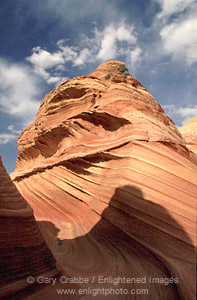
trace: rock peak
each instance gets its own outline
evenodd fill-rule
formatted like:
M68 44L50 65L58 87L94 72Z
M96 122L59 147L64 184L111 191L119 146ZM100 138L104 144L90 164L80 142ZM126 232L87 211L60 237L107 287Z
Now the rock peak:
M185 122L183 126L179 129L186 142L187 147L193 152L197 154L197 117L192 117L192 118Z
M123 62L114 60L109 60L111 61L108 61L100 65L99 65L97 69L102 70L100 69L110 71L117 70L119 68L124 67L126 68L125 64Z
M191 119L187 120L184 124L182 128L185 128L190 126L191 127L195 130L196 130L197 118L197 117L192 117Z
M100 65L91 75L96 77L103 81L104 80L110 80L117 82L126 81L127 77L129 79L133 78L129 73L128 69L124 63L120 61L110 60Z
M173 277L179 280L178 285L150 284L150 296L155 299L193 299L195 291L194 280L194 270L195 216L194 212L196 195L195 183L196 179L194 153L185 148L185 142L172 120L168 118L162 108L143 86L135 78L130 75L124 64L118 61L110 61L101 65L90 75L80 76L64 82L44 97L35 121L24 130L18 141L18 150L17 167L12 177L19 191L31 205L37 219L42 222L42 231L58 262L67 273L83 277L89 276L89 283L97 271L101 274L108 274L112 277L117 276L117 269L121 277L142 277L147 276L161 278Z

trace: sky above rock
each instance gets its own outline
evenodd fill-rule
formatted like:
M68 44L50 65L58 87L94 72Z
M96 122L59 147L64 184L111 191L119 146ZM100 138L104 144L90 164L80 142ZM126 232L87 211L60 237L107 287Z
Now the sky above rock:
M14 171L17 152L17 139L21 131L34 120L43 96L64 80L77 76L90 73L102 63L112 59L124 61L130 73L140 81L150 92L174 121L178 128L188 119L197 115L197 91L197 0L85 0L36 0L32 1L20 0L0 0L0 35L1 39L0 48L0 153L8 172Z

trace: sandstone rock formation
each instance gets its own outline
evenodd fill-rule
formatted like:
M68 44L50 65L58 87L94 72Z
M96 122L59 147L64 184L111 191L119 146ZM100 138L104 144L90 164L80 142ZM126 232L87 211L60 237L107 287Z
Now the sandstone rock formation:
M196 154L197 154L197 117L193 117L184 124L179 130L184 138L186 142L187 147Z
M171 119L166 116L162 108L143 86L129 74L124 64L118 61L110 61L101 65L90 76L82 76L65 81L57 88L44 97L35 120L21 134L18 141L18 155L15 172L11 176L20 192L33 208L41 229L56 258L66 272L73 276L89 277L88 287L93 288L103 287L99 280L99 276L109 277L146 278L146 283L131 283L127 289L148 288L149 294L125 294L121 299L144 299L148 300L171 299L193 300L195 296L195 286L194 282L195 272L195 235L196 157L186 146L184 140ZM162 282L153 283L151 278L173 278L169 284ZM121 288L121 282L115 286L108 282L104 287ZM92 295L79 296L75 299L95 299ZM120 300L120 295L108 295L107 299ZM96 299L103 299L103 295L99 294ZM85 283L82 288L88 288Z
M30 206L22 197L17 190L2 164L1 157L0 160L0 298L3 299L9 296L16 295L21 290L28 288L31 284L26 281L29 276L33 276L35 281L38 275L51 276L57 275L59 271L57 269L55 260L52 255L51 252L44 241L34 218L32 210Z

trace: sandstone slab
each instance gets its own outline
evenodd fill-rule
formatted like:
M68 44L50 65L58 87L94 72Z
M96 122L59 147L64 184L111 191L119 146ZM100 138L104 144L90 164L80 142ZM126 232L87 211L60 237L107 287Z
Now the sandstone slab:
M30 206L19 193L11 180L4 167L0 157L0 293L1 299L8 299L5 297L13 297L24 290L30 288L33 281L27 279L32 277L35 283L38 276L48 276L55 277L59 272L56 266L56 262L44 239L34 218L32 209ZM33 286L32 291L37 288Z

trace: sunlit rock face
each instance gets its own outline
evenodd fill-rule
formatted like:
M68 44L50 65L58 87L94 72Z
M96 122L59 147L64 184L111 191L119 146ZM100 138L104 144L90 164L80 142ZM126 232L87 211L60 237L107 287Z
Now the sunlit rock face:
M148 288L149 294L124 295L122 299L144 299L148 300L171 299L195 299L195 278L195 252L194 248L195 238L196 157L186 146L184 140L171 119L166 116L162 108L143 86L129 74L124 64L118 61L110 61L101 65L90 76L82 76L66 81L44 97L34 123L30 124L22 133L18 141L18 155L16 169L12 176L17 188L34 209L36 218L46 239L58 261L71 276L89 277L89 287L102 287L97 283L99 276L146 278L146 283L132 283L128 288ZM151 278L172 278L171 284L152 283ZM108 299L120 299L120 295L108 295ZM103 299L103 295L98 295L97 299ZM104 286L111 287L109 282ZM95 276L94 284L91 280Z
M185 138L186 144L188 148L196 154L197 154L197 117L193 117L184 124L179 130L184 138Z
M27 281L28 276L33 276L35 281L37 277L41 275L46 276L52 276L57 275L59 271L56 268L56 262L46 244L35 220L30 206L22 197L11 180L4 167L0 157L0 298L4 300L6 296L13 297L20 291L29 287L30 285Z

